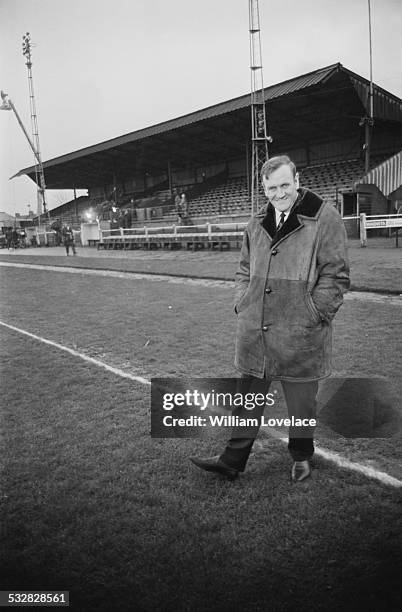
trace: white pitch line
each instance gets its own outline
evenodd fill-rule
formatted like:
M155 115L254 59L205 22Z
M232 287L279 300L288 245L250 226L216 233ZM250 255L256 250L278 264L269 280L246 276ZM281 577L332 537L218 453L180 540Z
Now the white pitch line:
M55 266L40 264L31 264L8 262L1 261L0 267L7 267L22 268L54 272L59 272L74 274L79 274L117 278L131 280L145 280L155 282L167 282L175 284L184 284L210 286L234 287L234 281L205 278L195 278L183 276L178 276L166 274L152 274L144 272L136 272L112 270L97 269L62 266Z
M129 379L144 385L150 386L151 382L145 378L127 373L120 369L109 365L101 361L88 356L75 350L22 329L4 322L0 320L0 325L4 327L22 334L33 339L61 350L92 364L102 368L118 376ZM322 448L316 448L315 453L316 454L333 463L339 467L360 473L367 477L378 481L383 484L398 488L402 487L402 481L399 480L382 471L377 470L371 467L347 460L335 452ZM271 430L270 435L287 444L288 440L277 432Z
M134 375L109 365L97 359L88 356L75 350L55 342L39 336L17 327L8 324L0 320L0 325L29 337L33 339L68 353L85 361L102 368L110 372L123 378L127 378L134 381L148 386L152 384L150 381L142 377Z
M144 272L135 272L85 268L62 266L54 266L42 264L32 264L0 261L0 267L7 267L22 268L63 273L78 274L135 280L145 280L153 282L166 282L176 284L185 284L209 287L217 287L234 289L235 283L231 280L204 278L199 277L195 278L183 276L177 276L166 274L152 274ZM401 295L387 294L380 294L368 292L356 291L351 291L345 294L345 300L355 300L378 303L402 307L402 299Z
M332 462L341 467L364 475L369 478L377 480L383 484L389 485L398 488L402 488L402 481L392 476L387 473L368 466L353 462L332 451L319 447L315 447L315 453L327 460Z
M353 462L332 451L318 446L315 441L315 448L314 455L320 456L326 460L335 464L339 467L362 474L367 477L374 479L384 484L398 488L402 488L402 481L392 476L387 473L365 465L355 462ZM285 438L278 432L271 429L268 435L287 444L288 442L287 438Z

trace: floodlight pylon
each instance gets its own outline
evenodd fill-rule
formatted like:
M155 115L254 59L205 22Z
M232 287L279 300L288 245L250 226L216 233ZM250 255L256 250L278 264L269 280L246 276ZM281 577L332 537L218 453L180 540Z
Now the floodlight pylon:
M263 78L262 53L260 29L259 6L258 0L249 0L249 32L250 54L251 86L251 122L252 166L251 189L251 211L253 215L262 204L262 197L260 193L261 169L264 163L269 158L268 149L268 142L273 141L267 134L265 100Z
M39 217L43 212L46 216L47 211L46 198L46 187L43 166L41 158L41 154L36 106L33 82L31 49L32 47L30 34L28 31L23 37L22 51L23 55L26 59L26 64L28 72L28 80L30 104L32 138L36 152L35 159L35 179L37 186L37 213Z

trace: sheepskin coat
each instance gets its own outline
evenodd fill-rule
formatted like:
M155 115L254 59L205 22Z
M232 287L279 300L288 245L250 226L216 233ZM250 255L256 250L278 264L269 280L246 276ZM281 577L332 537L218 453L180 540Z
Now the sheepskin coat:
M235 365L240 372L261 378L265 376L276 380L303 381L317 380L329 376L331 371L332 321L343 301L343 295L349 286L349 268L344 224L339 214L332 204L326 203L316 194L300 187L298 197L281 229L276 233L275 208L269 203L250 220L244 234L236 283L235 310L237 314L237 325Z

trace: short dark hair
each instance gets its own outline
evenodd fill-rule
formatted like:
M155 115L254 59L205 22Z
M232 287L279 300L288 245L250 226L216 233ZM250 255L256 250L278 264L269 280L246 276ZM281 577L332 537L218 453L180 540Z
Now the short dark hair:
M271 158L264 163L261 170L261 179L264 177L268 178L272 173L283 165L287 165L291 168L294 179L296 176L296 167L293 161L286 155L276 156Z

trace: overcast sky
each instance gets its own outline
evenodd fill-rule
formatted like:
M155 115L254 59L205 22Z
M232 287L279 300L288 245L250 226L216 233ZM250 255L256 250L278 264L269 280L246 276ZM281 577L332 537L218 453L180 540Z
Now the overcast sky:
M30 124L27 70L22 52L22 35L29 31L34 44L32 52L34 80L42 155L45 160L247 93L249 88L248 0L0 0L0 88L9 94L29 131ZM260 8L265 86L337 62L368 79L369 71L367 0L260 0ZM9 181L9 177L25 167L33 165L33 156L13 113L2 111L0 115L0 211L28 213L28 203L36 212L36 190L33 182L25 177ZM402 63L400 40L402 28L402 0L371 0L373 32L373 75L375 83L402 97ZM60 194L49 193L50 209L60 203Z

